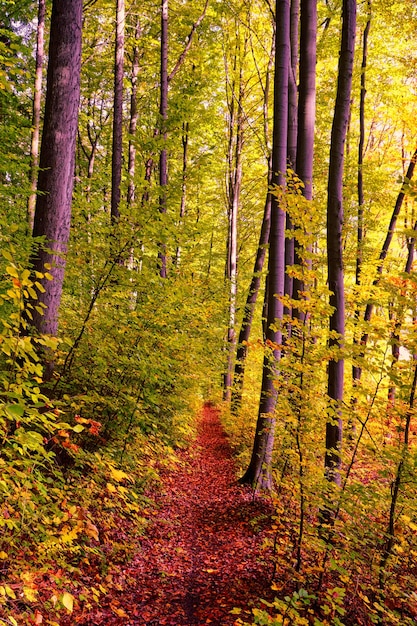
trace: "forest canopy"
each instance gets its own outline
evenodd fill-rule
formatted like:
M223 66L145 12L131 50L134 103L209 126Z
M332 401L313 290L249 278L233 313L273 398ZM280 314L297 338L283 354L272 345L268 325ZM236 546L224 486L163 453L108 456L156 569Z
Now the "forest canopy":
M415 397L417 382L417 282L415 261L417 129L417 7L407 0L276 0L145 0L0 0L0 424L2 434L0 496L0 624L56 624L83 603L100 602L91 585L71 581L88 563L99 571L104 559L114 565L123 551L112 531L121 518L133 534L145 531L149 489L157 490L162 471L177 464L176 451L190 446L202 403L217 406L234 450L238 479L261 497L272 498L276 600L253 614L254 624L414 624L416 617L417 498Z

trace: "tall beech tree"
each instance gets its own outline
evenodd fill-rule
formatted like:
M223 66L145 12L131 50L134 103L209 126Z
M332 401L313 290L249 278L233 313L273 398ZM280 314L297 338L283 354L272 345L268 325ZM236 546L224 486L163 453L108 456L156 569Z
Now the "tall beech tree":
M33 318L31 322L39 332L56 335L58 326L58 310L60 305L70 227L70 222L74 173L75 144L76 140L80 89L81 44L82 34L82 0L54 0L52 8L44 122L41 145L38 182L38 193L34 218L33 236L35 240L30 261L34 271L43 272L49 267L54 280L41 279L42 286L32 312ZM38 303L45 306L43 315Z
M111 217L113 223L120 217L121 180L122 172L123 142L123 92L124 58L125 20L125 4L124 0L116 0L115 52L114 69L114 91L113 114L112 168L111 201Z
M277 396L276 380L279 373L279 364L281 355L283 306L281 297L284 292L285 260L285 209L283 196L286 184L288 115L288 84L290 60L290 0L276 0L276 49L275 54L273 143L272 148L272 193L269 260L268 267L269 274L267 295L268 305L265 353L263 368L261 394L253 448L250 463L240 482L252 484L258 489L272 489L271 465L275 430L275 408Z
M159 132L162 142L159 154L159 180L160 190L159 209L161 214L167 213L166 194L166 190L168 182L168 154L166 146L167 136L168 104L168 0L162 0L161 5L161 35L160 58L160 104L159 108L160 124ZM162 242L159 244L158 259L160 277L167 278L167 269L166 244Z
M297 85L299 38L299 20L300 4L299 0L292 0L290 12L290 48L291 52L290 57L288 96L288 127L287 154L288 168L294 170L296 161L297 141L297 110L298 106L297 97ZM286 226L287 234L285 242L285 267L293 267L295 258L295 243L293 234L294 228L293 222L289 212L286 215ZM288 298L292 298L293 294L293 278L292 273L285 271L284 293ZM291 316L291 307L287 305L284 308L284 316ZM290 337L291 331L291 325L287 323L286 330L286 335Z
M136 150L135 135L139 116L138 107L138 81L140 65L140 58L139 47L137 42L141 36L142 31L139 19L136 22L131 64L131 83L130 106L129 135L128 160L128 174L129 178L128 187L127 200L129 205L133 203L135 199L135 185L136 155Z
M304 184L303 194L306 199L311 200L313 196L313 173L314 139L316 97L317 17L317 0L301 0L300 11L300 48L299 71L299 87L297 133L297 145L296 164L295 168L297 175Z
M368 5L369 14L363 34L362 47L361 79L360 84L359 121L358 162L357 181L358 203L357 247L356 258L355 284L358 288L361 283L362 262L363 258L364 228L364 210L365 200L363 170L365 145L365 112L366 90L366 74L368 54L368 41L371 24L371 1L369 0ZM353 364L352 369L352 375L354 384L359 380L357 365ZM357 306L355 310L355 323L358 323L360 316L360 308ZM355 333L354 340L355 345L359 343L359 340Z
M317 46L317 0L301 0L300 11L300 44L298 104L297 115L297 145L295 170L298 177L303 182L302 193L307 200L313 200L313 174L314 142L316 103L316 68ZM298 300L304 291L304 281L298 276L294 276L292 294L294 299ZM303 253L298 243L294 251L294 261L298 266L303 264ZM301 321L305 321L306 315L300 307L292 313Z
M245 79L243 73L248 42L248 36L246 31L241 51L240 37L236 36L236 46L233 61L233 66L229 75L226 62L226 76L228 100L228 140L226 185L228 209L228 226L226 268L225 274L229 289L229 321L227 334L226 349L227 355L223 388L223 399L227 401L231 400L236 336L235 326L236 320L237 292L238 232L238 215L240 204L243 171L242 156L245 129L244 118ZM236 23L236 31L239 36L239 29Z
M326 476L329 481L339 484L341 458L340 454L342 439L342 418L341 414L344 388L344 369L343 346L345 330L345 302L342 230L344 217L343 210L343 180L345 143L350 111L356 25L356 0L343 0L342 17L342 33L339 62L337 90L331 137L328 182L327 217L327 242L328 282L330 293L330 304L333 310L329 321L330 333L329 346L333 352L328 364L328 395L331 402L329 418L326 425L326 443L325 464Z

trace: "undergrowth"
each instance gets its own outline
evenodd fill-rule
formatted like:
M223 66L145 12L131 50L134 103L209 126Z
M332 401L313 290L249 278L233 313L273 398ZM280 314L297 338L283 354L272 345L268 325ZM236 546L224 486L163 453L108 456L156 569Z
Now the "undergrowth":
M0 418L1 436L0 469L0 625L46 624L58 626L61 615L72 613L77 602L92 607L112 587L114 574L134 554L153 504L145 493L158 483L160 470L176 463L175 448L186 444L195 427L191 418L197 401L196 393L191 394L187 405L182 398L174 402L177 371L173 372L171 364L156 358L147 376L143 362L143 336L136 313L129 308L124 335L129 331L136 336L136 344L127 341L120 350L120 337L104 322L93 330L94 314L85 319L85 340L74 347L74 340L34 335L30 331L31 307L35 306L40 275L33 276L24 266L12 244L2 251L2 278L0 286ZM52 382L44 384L42 358L46 350L55 360L55 373ZM172 403L157 400L169 390L173 393ZM149 327L149 337L153 336L155 328ZM154 341L163 341L160 334Z

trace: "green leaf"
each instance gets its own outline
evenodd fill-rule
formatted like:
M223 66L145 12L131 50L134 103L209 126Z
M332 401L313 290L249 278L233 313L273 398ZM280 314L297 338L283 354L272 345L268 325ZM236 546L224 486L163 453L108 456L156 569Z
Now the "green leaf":
M11 262L13 261L13 259L12 255L9 250L2 250L2 256L7 260Z
M32 450L39 450L39 446L43 447L43 437L40 433L33 431L26 431L23 429L18 429L15 434L16 440L23 446Z
M11 417L13 419L18 419L22 417L24 413L25 409L25 406L18 404L12 404L5 407L7 412Z

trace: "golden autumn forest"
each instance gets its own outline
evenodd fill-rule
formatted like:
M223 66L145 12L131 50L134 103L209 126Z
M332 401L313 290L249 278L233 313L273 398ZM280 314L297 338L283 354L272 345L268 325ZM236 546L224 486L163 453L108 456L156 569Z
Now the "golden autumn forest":
M411 626L417 623L417 272L415 260L417 128L417 6L410 0L61 0L0 0L0 565L0 626L165 626Z

